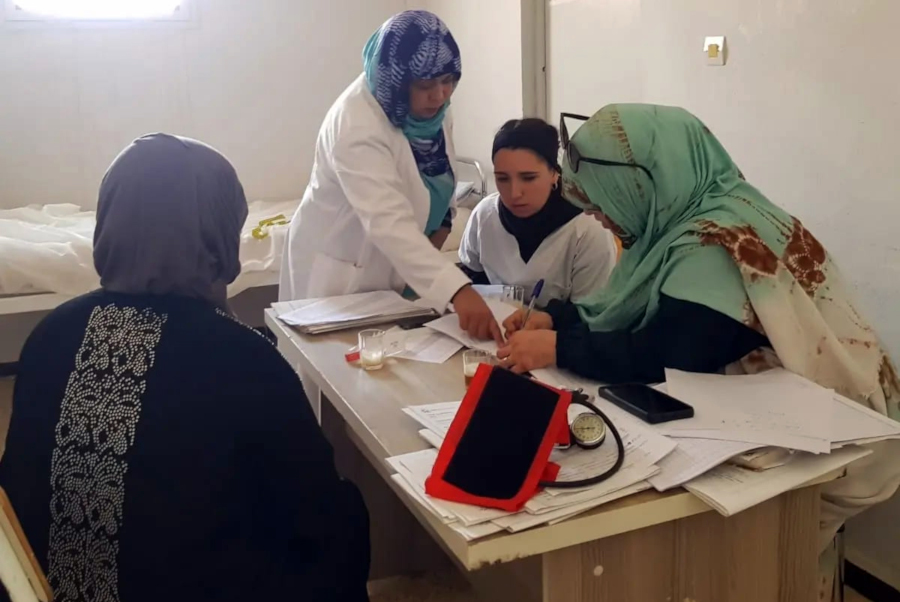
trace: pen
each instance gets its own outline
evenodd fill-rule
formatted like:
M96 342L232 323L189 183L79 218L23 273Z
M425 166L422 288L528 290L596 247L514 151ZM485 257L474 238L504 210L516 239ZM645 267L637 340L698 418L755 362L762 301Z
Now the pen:
M522 326L523 330L527 323L534 306L537 299L540 295L544 284L544 280L540 279L536 284L532 292L531 298L525 314L525 317Z

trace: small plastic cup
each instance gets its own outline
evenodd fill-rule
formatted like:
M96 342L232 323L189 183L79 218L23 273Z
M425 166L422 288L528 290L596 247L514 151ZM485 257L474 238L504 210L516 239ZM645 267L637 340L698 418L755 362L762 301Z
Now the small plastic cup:
M474 349L465 351L463 355L463 369L465 381L465 386L468 388L478 369L479 365L484 364L493 365L497 362L495 356L490 352Z
M367 371L379 370L384 366L385 354L385 344L384 339L385 333L383 330L374 329L370 330L364 330L359 333L358 339L360 358L360 365Z

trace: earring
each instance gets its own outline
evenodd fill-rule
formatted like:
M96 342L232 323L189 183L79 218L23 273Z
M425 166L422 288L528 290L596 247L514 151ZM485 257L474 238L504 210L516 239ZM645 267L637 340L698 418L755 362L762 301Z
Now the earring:
M552 190L559 190L560 186L560 182L558 178L554 183L552 188L554 189Z

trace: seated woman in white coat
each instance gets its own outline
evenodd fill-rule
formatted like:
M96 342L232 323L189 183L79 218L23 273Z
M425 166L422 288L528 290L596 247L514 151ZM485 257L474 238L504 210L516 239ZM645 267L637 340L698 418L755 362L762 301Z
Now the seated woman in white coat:
M580 299L605 286L616 263L617 249L614 236L599 223L565 200L559 190L560 168L558 164L559 140L557 129L539 118L508 121L495 136L493 150L495 181L499 192L484 199L473 212L460 244L459 257L464 271L478 284L520 285L525 288L526 300L539 279L545 281L537 303L542 306L554 299L565 301Z
M428 304L442 311L452 302L460 320L460 326L476 338L502 340L500 329L485 301L472 289L470 279L438 250L448 233L455 183L452 126L448 111L450 98L461 76L461 60L458 47L443 21L427 11L407 11L390 18L372 37L364 49L364 73L341 95L329 111L319 133L311 180L289 230L282 270L279 295L282 301L391 289L401 292L408 286Z

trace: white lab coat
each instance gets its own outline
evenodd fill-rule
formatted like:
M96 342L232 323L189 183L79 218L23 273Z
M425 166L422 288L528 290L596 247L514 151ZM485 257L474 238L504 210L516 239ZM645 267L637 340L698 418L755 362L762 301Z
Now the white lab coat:
M470 282L468 278L434 246L423 233L430 213L430 195L421 178L409 142L400 130L392 125L370 91L363 74L337 100L327 114L318 136L314 165L308 187L290 226L281 273L279 297L282 301L391 289L401 292L408 284L428 304L439 310L445 309L457 291ZM448 156L452 165L455 159L449 112L444 125Z
M617 248L612 234L593 218L583 214L576 217L554 232L543 241L527 263L522 260L516 238L507 231L501 223L499 210L500 196L496 193L485 198L473 211L462 238L459 250L460 262L471 270L485 272L491 284L519 285L524 287L527 301L536 283L544 278L544 286L536 303L543 306L552 299L576 301L605 286L617 261Z

